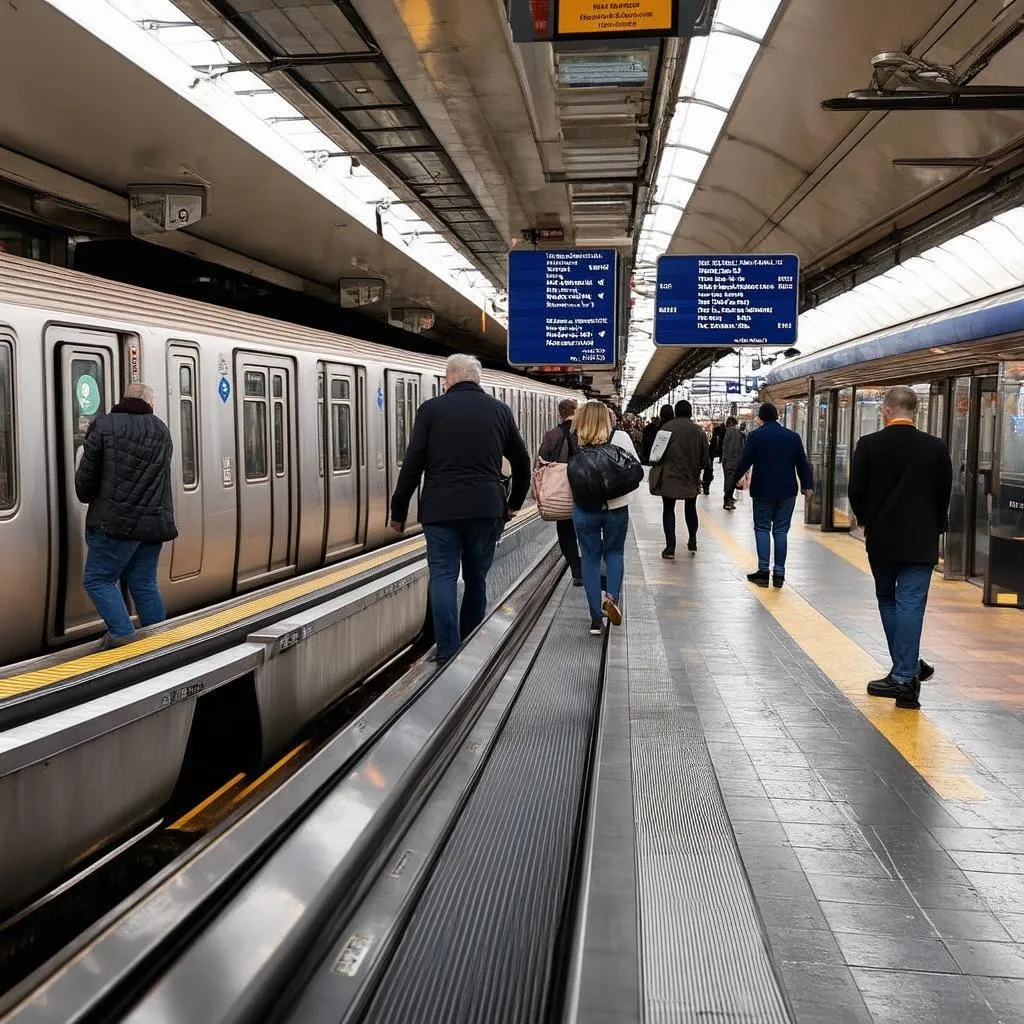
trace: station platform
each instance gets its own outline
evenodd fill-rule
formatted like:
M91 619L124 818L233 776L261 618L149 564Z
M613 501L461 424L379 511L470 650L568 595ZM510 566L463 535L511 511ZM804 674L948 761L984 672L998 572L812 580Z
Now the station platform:
M646 1019L690 1020L703 1008L726 1019L774 1020L773 982L797 1022L1005 1022L1024 1019L1024 811L1021 797L1024 688L1024 637L1017 611L982 607L976 587L934 579L922 650L937 672L922 688L922 711L905 711L865 694L866 683L889 669L864 548L856 539L794 524L784 590L757 588L744 579L756 566L748 497L732 512L723 510L717 488L700 502L699 553L664 562L660 500L638 494L631 511L634 546L628 549L622 699L633 813L619 824L635 839L640 961L649 962L643 947L674 935L676 966L660 956L638 990ZM731 826L745 883L727 897L719 890L733 886L728 845L708 840L719 799ZM701 871L695 852L717 858L715 871L667 889L672 862ZM661 676L672 684L659 698L664 729L656 730L647 703ZM704 748L718 785L698 780ZM762 934L771 970L757 963ZM677 829L665 829L664 818L679 818Z

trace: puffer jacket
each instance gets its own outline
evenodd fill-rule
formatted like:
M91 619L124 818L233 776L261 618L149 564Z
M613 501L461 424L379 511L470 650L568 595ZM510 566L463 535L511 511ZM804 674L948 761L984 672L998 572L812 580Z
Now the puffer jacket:
M155 416L151 407L140 399L128 398L94 420L86 435L82 457L75 474L75 488L79 500L89 505L85 528L98 530L115 539L157 543L173 540L177 535L173 514L170 471L173 445L168 427Z

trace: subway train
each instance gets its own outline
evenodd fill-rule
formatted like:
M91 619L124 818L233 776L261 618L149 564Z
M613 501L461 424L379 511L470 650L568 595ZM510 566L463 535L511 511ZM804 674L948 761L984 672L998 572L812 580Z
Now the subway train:
M164 549L159 580L171 617L394 541L388 526L388 505L420 402L443 391L443 360L150 291L19 258L0 254L0 551L3 567L0 601L0 665L97 635L103 627L82 587L85 508L76 500L73 479L84 436L93 418L112 407L126 383L143 380L154 388L157 414L167 421L174 439L173 492L178 538ZM505 373L484 372L483 386L511 408L531 452L556 418L556 403L570 392ZM417 522L414 503L408 525Z

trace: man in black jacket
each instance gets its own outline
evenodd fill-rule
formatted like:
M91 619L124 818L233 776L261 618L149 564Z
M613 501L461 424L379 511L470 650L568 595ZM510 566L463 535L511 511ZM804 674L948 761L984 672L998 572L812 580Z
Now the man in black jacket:
M147 626L164 620L165 612L157 580L157 570L162 544L177 537L173 514L170 473L172 442L167 426L153 414L153 391L146 385L139 383L129 385L121 402L114 406L110 413L96 417L87 432L75 478L76 496L89 506L86 519L87 556L82 585L108 628L103 647L119 646L132 640L135 633L118 583L123 577L135 603L142 625Z
M880 614L892 662L890 674L867 685L869 695L896 699L897 708L919 709L920 682L933 674L935 669L920 658L920 643L929 586L939 553L938 537L945 532L951 491L952 471L948 450L942 440L915 429L917 397L912 389L900 386L888 391L883 408L884 430L860 438L852 461L849 495L852 511L865 530L867 551L874 579Z
M544 434L539 451L539 458L547 462L568 463L569 457L575 453L577 448L572 432L572 424L577 406L576 400L565 398L558 403L558 411L561 423ZM556 530L559 543L563 556L571 572L574 586L582 586L581 569L581 559L573 519L556 520Z
M486 394L480 386L481 365L474 356L452 355L446 364L446 393L420 406L391 505L391 527L402 533L410 504L421 477L425 474L419 517L425 533L430 577L430 596L439 663L444 663L454 656L461 642L483 619L486 611L486 579L504 523L521 509L530 484L530 458L509 407ZM502 458L508 459L512 472L511 492L507 504L502 479ZM457 605L457 583L461 564L464 586L461 613Z

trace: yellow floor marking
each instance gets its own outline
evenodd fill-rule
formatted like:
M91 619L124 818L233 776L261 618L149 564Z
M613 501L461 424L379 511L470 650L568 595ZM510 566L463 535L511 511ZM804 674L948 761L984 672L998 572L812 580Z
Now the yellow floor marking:
M234 796L231 802L232 807L236 806L244 800L290 762L309 745L310 741L306 740L286 754L251 783Z
M225 793L243 781L245 777L244 773L238 773L216 791L168 827L172 830L184 830L188 824L198 816Z
M0 680L0 698L20 695L49 684L62 681L194 638L331 586L360 573L423 547L426 543L421 537L394 547L390 547L374 555L346 563L336 571L304 580L282 591L260 597L143 638L121 647L98 652L45 668L31 671Z
M865 690L866 680L884 676L887 670L791 588L777 591L747 584L753 593L801 648L938 793L945 799L981 801L988 798L987 793L961 772L975 768L975 764L925 712L896 709L893 701L869 697ZM750 551L708 516L700 523L742 568L750 561Z
M0 679L0 699L22 695L44 686L63 681L186 641L334 585L362 572L424 547L425 541L421 536L405 543L387 548L376 554L357 557L355 561L347 562L334 572L301 581L282 591L260 597L143 638L121 647L98 652L51 666ZM539 515L535 507L517 516L513 522L518 527Z

